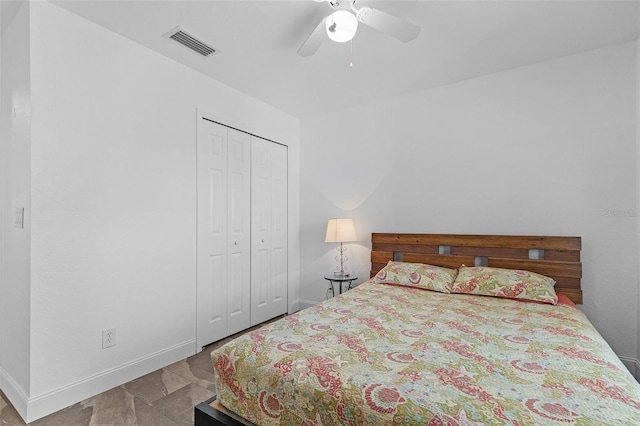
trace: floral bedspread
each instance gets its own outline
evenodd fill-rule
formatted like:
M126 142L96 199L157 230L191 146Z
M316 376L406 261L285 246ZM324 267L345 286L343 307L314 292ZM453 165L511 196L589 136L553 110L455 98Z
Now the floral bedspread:
M256 330L228 343L212 353L218 398L226 408L259 425L328 425L343 424L366 425L640 425L640 386L580 310L568 305L549 305L479 296L444 294L423 290L367 282L342 295Z

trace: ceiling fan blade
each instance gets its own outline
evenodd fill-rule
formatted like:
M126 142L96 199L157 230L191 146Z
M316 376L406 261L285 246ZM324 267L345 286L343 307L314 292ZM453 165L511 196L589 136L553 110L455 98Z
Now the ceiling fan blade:
M321 43L325 40L326 36L326 31L325 24L327 17L324 17L320 22L307 38L298 50L297 53L301 56L310 56L316 53Z
M414 39L419 35L421 28L414 24L384 12L368 7L362 7L357 12L357 17L359 21L375 29L387 34L404 42L408 42Z

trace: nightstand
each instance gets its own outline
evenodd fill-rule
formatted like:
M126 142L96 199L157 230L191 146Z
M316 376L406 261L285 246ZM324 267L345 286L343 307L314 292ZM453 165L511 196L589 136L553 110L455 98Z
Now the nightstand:
M334 282L338 284L339 294L342 294L342 287L345 282L349 284L347 290L352 288L352 282L359 278L356 276L341 276L332 274L324 275L324 279L330 281L330 290L332 291L332 295L335 296Z

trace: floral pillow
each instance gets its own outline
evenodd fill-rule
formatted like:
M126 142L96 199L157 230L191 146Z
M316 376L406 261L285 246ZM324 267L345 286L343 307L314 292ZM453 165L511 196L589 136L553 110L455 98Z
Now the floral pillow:
M461 267L451 290L452 293L461 293L482 295L541 302L556 305L559 301L554 289L555 282L552 278L528 271L485 267Z
M372 280L375 283L389 284L420 288L449 294L458 270L418 263L398 262L389 261L387 265L381 270L376 275Z

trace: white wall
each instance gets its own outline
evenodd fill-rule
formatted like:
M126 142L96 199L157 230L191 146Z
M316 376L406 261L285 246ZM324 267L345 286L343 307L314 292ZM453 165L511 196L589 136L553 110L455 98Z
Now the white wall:
M31 3L31 84L32 106L31 137L31 308L30 389L27 413L21 412L29 421L195 353L196 239L196 109L207 111L219 122L289 145L290 171L299 171L299 124L298 120L47 2ZM299 186L295 174L290 181L290 267L292 277L290 307L297 307L298 254ZM101 348L101 329L117 327L117 346L105 350Z
M626 43L374 103L302 122L301 231L301 304L323 301L326 287L321 276L333 268L333 246L322 242L328 217L354 217L359 243L351 245L353 266L362 281L369 276L370 232L582 235L584 311L616 351L628 364L637 356L638 326L638 223L633 214L637 202L636 109L635 43Z
M640 191L640 108L640 37L636 41L636 67L635 71L636 81L636 179L638 187L638 191ZM638 316L638 329L637 352L634 366L630 368L636 377L640 377L640 290L638 292L638 306L636 311ZM637 238L640 245L640 193L637 196L636 208L639 213L637 216L638 223L637 228ZM639 290L640 288L640 278L637 283ZM638 16L640 20L640 10Z
M2 211L1 233L2 259L0 272L0 386L17 407L24 409L24 403L20 404L30 392L30 370L28 354L30 350L30 259L30 230L29 224L30 200L30 94L29 71L30 62L29 33L29 4L25 1L18 11L12 11L13 19L2 28L1 59L2 63L1 106L2 134L0 140L0 204ZM25 207L27 227L20 229L14 227L14 215L16 207ZM7 13L5 4L0 4L3 14Z

